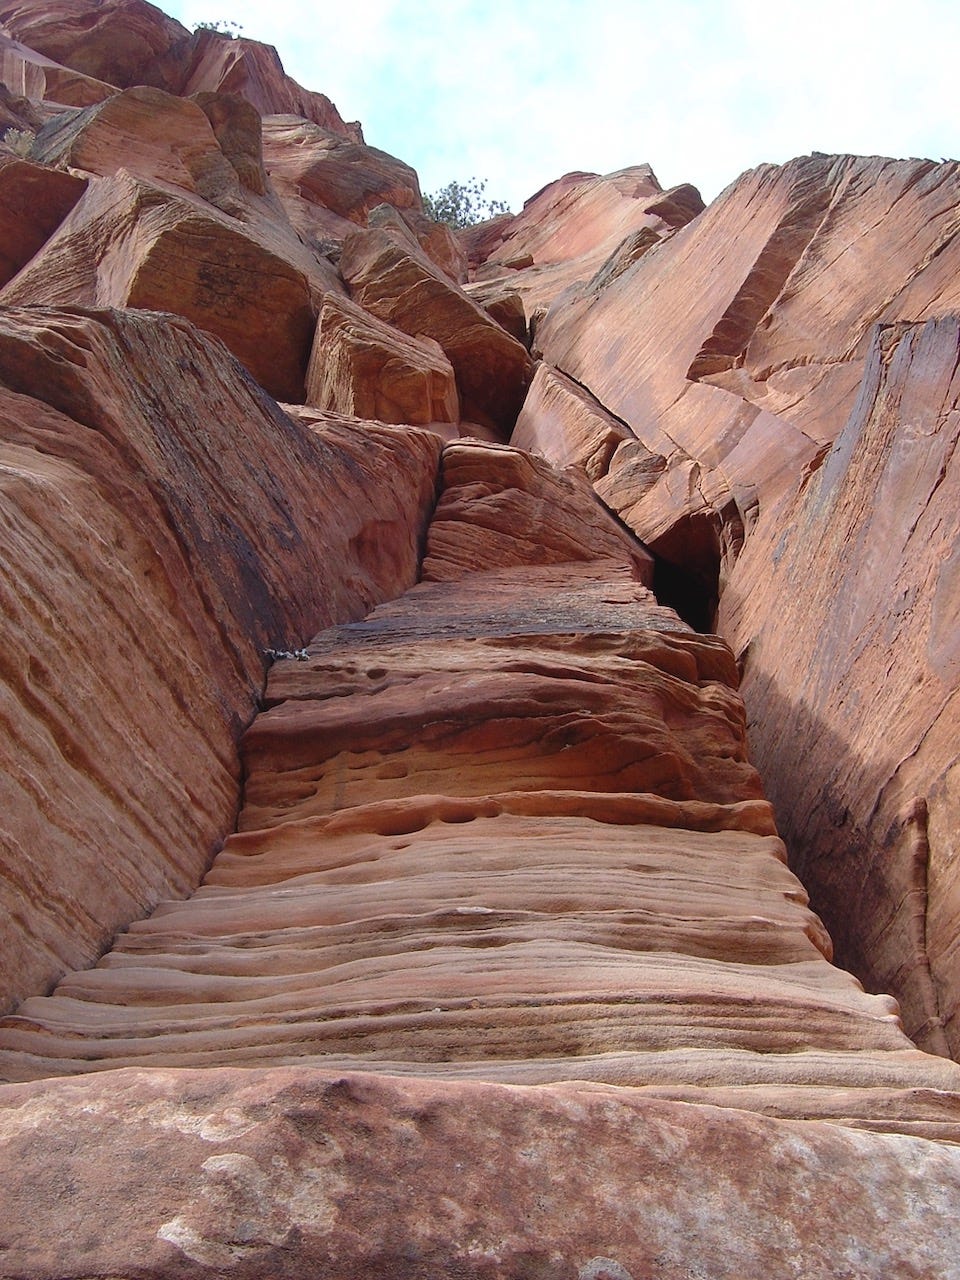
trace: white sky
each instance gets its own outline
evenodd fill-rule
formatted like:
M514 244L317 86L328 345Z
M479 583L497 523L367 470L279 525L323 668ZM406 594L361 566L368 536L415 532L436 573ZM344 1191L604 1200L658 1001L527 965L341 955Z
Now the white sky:
M691 181L709 200L744 170L764 161L781 161L811 151L955 158L960 150L960 1L946 0L353 0L160 0L162 8L189 27L200 21L234 21L248 37L276 45L287 71L305 86L328 94L346 120L360 119L367 141L416 167L424 191L434 191L451 179L487 178L487 195L507 201L515 211L542 185L573 169L603 172L649 161L664 187Z

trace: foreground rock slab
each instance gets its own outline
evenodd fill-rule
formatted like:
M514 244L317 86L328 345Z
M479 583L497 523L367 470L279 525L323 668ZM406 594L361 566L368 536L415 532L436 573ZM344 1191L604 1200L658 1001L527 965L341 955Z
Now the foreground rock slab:
M808 1280L956 1277L960 1239L960 1149L901 1136L877 1135L635 1096L632 1091L563 1086L521 1089L291 1070L126 1071L99 1078L0 1089L0 1236L4 1273L22 1280L76 1280L94 1275L146 1280L195 1280L210 1277L426 1280L445 1274L470 1279L615 1280L758 1279L772 1275Z

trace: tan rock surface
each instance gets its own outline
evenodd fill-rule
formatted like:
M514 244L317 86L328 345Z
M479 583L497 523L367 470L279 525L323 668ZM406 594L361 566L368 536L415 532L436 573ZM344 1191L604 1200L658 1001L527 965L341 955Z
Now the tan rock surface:
M242 186L255 194L265 194L268 187L263 158L261 117L255 107L235 93L198 92L191 97L208 118L222 152L233 168Z
M600 480L606 474L615 451L624 441L635 439L629 429L610 414L577 384L549 365L542 363L538 366L511 439L515 447L540 455L559 467L578 466L593 481Z
M488 282L494 280L522 294L528 321L536 308L547 306L569 285L590 280L624 241L642 232L648 236L647 245L659 242L695 217L704 207L697 191L688 185L664 193L648 164L606 175L570 173L532 196L518 215L495 219L460 233L474 278Z
M298 197L312 205L318 205L351 222L364 226L370 210L383 202L399 209L420 209L420 193L416 173L411 167L382 151L351 141L296 115L270 115L264 123L264 151L266 167L279 194L288 199Z
M874 1279L952 1277L959 1240L960 1159L954 1146L642 1098L628 1090L526 1089L288 1071L122 1072L106 1078L18 1086L1 1091L2 1170L9 1190L0 1212L6 1267L23 1280L134 1274L146 1280L234 1276L394 1277L398 1280L427 1280L439 1274L555 1280L678 1280L699 1273L719 1278L775 1276L828 1280L845 1273Z
M189 890L235 817L239 780L237 736L253 710L263 671L262 649L302 642L319 623L357 616L414 579L421 523L432 501L438 442L431 434L380 429L321 437L294 427L225 354L181 320L135 313L50 312L6 310L0 318L0 379L3 383L4 575L2 692L3 962L5 1006L97 955L116 928L166 895Z
M83 194L87 184L82 178L60 172L18 157L0 155L0 285L4 284L28 262L68 214Z
M314 296L322 290L340 287L334 268L301 245L291 228L254 206L235 218L184 192L121 172L92 185L41 251L3 290L0 299L8 304L124 306L176 312L223 340L269 392L292 402L303 398L303 382L315 327ZM200 108L193 108L211 137L212 132Z
M820 446L836 437L857 396L871 326L876 319L924 318L924 307L950 308L955 277L953 221L960 188L956 164L815 155L749 172L668 244L604 284L601 280L556 307L537 333L546 360L587 387L603 406L628 424L646 449L670 461L661 481L639 495L614 458L601 494L646 541L656 544L676 522L705 511L720 512L733 498L743 520L757 501L766 506L795 485Z
M461 577L466 573L526 564L542 565L609 559L630 564L638 582L651 585L653 568L651 556L597 502L588 484L576 473L559 473L541 460L514 447L471 441L449 443L443 454L440 494L428 536L422 572L424 581L444 581Z
M513 428L533 369L527 352L423 255L402 245L386 230L376 229L356 232L345 238L339 267L355 301L382 320L412 335L431 337L441 345L456 373L464 417L507 433Z
M957 424L960 396L956 376L960 331L954 318L922 325L882 327L875 336L859 407L778 528L761 526L748 544L738 577L723 601L723 625L746 654L746 688L752 719L751 739L795 853L799 870L822 906L844 956L876 987L895 988L903 1000L908 1030L926 1047L957 1053L960 986L957 952L960 893L956 879L956 717L958 676L956 551Z
M319 314L306 381L306 401L312 406L385 422L421 424L459 421L459 400L452 366L437 343L425 338L413 338L379 321L349 300L335 295L326 295Z

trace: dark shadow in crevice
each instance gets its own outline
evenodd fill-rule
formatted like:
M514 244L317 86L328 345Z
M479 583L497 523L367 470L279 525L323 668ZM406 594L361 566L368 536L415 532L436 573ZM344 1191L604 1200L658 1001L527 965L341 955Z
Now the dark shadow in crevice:
M719 598L722 551L717 517L711 513L691 515L677 522L664 536L647 547L655 558L653 589L659 602L674 609L685 622L700 633L714 632Z

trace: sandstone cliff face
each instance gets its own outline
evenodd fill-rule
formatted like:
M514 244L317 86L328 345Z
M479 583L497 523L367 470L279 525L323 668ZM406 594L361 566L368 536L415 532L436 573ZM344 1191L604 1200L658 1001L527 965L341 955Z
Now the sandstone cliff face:
M949 329L890 345L898 323L949 315L956 307L959 183L956 164L814 155L744 175L692 223L621 271L616 262L558 300L536 332L545 360L517 425L514 442L587 471L599 496L654 550L685 573L748 671L744 692L762 771L778 802L791 848L837 937L843 958L877 989L894 989L903 1002L910 1031L936 1050L956 1053L953 838L944 822L929 828L904 815L927 810L949 786L953 750L932 745L957 685L954 674L928 652L926 616L943 609L954 527L937 514L951 493L949 463L955 441L949 383L956 356ZM871 411L887 424L866 443L863 417ZM841 465L847 467L841 492L830 489ZM893 418L884 418L887 395L898 405Z
M424 216L415 171L371 146L326 98L292 82L269 47L186 30L143 0L0 4L0 117L20 133L1 144L0 518L0 972L0 1272L26 1280L99 1276L504 1276L563 1280L952 1275L960 1238L960 1068L945 1055L958 1049L956 686L957 165L816 155L746 173L707 211L688 185L664 192L649 167L562 177L511 214L454 237ZM833 963L833 943L795 871L871 990Z
M236 737L254 709L263 671L263 649L302 643L319 622L355 617L415 579L421 526L432 499L439 442L427 435L341 431L334 442L296 426L267 399L220 346L209 343L185 322L138 312L23 310L0 316L4 476L3 794L5 859L2 955L5 1006L52 981L65 968L93 960L117 927L172 890L188 890L234 819L239 785ZM324 510L342 507L335 535ZM392 556L379 554L379 537L393 545Z

